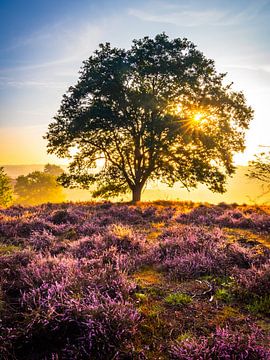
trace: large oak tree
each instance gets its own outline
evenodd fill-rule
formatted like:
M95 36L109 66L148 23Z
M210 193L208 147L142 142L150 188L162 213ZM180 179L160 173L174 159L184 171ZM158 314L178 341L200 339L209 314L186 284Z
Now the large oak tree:
M246 103L243 93L232 91L232 84L223 85L225 74L219 74L215 68L214 61L208 59L188 40L179 38L171 40L164 33L158 35L153 39L147 37L134 41L130 50L114 48L108 43L102 44L83 64L77 84L69 88L68 92L64 95L60 109L50 125L46 137L48 141L48 151L62 157L69 157L70 151L74 147L78 150L69 167L69 173L61 176L62 183L67 186L79 185L86 188L93 183L97 185L94 196L113 196L131 191L133 201L140 200L142 190L149 179L158 179L170 185L179 182L187 188L195 187L199 183L204 183L213 191L223 192L226 176L234 173L233 154L244 150L244 135L254 112ZM98 159L103 159L100 166L94 170Z

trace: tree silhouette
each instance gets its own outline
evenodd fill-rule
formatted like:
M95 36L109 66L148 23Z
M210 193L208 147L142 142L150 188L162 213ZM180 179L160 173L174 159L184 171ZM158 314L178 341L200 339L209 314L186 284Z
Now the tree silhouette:
M7 175L4 171L4 167L0 167L0 206L7 206L11 204L13 197L13 191L10 178Z
M179 38L170 40L165 33L157 35L153 40L147 37L134 41L130 50L112 48L109 43L101 44L91 57L85 61L81 69L78 83L70 88L63 98L61 106L45 137L48 141L48 152L56 154L60 157L67 157L71 148L76 147L77 151L69 167L69 173L61 176L62 185L73 187L79 185L87 189L94 182L97 186L93 196L114 196L131 191L133 202L140 200L142 190L149 179L158 179L171 186L177 181L187 188L195 187L199 183L205 183L212 191L223 192L226 176L234 173L233 154L244 150L244 135L254 112L247 105L243 94L232 90L231 85L223 85L224 74L217 73L213 60L208 59L188 40ZM103 159L102 167L92 171L98 159Z
M255 155L253 160L249 162L249 171L248 176L255 179L259 180L270 185L270 152L262 152L260 153Z
M35 171L25 176L23 175L19 176L16 181L14 190L17 196L16 202L21 204L28 205L35 205L48 202L61 202L65 200L65 196L63 194L61 186L56 182L56 177L50 174L38 171Z
M255 155L253 160L249 161L249 170L248 174L246 174L249 178L258 180L261 182L262 186L262 193L257 197L257 201L260 197L261 198L270 193L270 152L262 152L260 153Z
M53 164L49 164L49 163L45 165L44 169L44 173L54 175L52 176L59 177L64 171L60 166Z

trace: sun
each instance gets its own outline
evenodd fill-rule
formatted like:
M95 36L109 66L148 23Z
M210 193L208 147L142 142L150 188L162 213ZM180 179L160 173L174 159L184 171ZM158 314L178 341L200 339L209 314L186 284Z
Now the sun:
M204 117L205 116L201 113L200 112L196 113L193 117L194 121L197 122L201 122Z
M186 130L188 132L196 130L204 130L205 126L209 120L209 114L205 111L200 111L200 109L191 108L189 109L179 102L176 102L170 106L170 110L172 114L177 116L178 119L179 117L179 122L181 122L183 126Z
M196 123L196 126L201 126L205 125L208 121L208 117L206 113L198 112L197 112L192 116L192 120L195 126Z

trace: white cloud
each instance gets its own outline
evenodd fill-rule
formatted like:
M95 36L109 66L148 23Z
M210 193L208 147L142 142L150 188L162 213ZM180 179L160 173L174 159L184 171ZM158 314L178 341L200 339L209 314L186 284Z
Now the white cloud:
M195 10L194 3L192 6L192 2L188 5L179 5L170 3L160 2L157 3L151 2L151 6L148 5L142 9L130 8L127 13L144 21L164 23L187 27L197 27L206 25L217 26L232 26L255 19L263 9L263 8L270 0L260 0L252 2L236 13L231 10L226 10L226 6L223 6L223 9L218 9L212 4L208 9L206 4L199 10L197 5Z
M164 9L156 10L153 12L146 10L130 9L128 13L133 16L145 21L167 23L182 26L191 27L195 27L205 25L214 25L218 23L224 19L225 13L219 10L207 10L197 11L180 8L181 9L174 9L167 13L162 11Z

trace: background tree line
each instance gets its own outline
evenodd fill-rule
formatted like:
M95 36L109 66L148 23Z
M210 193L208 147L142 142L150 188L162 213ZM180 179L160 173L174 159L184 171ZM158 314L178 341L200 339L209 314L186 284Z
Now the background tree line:
M4 171L4 167L0 167L0 206L8 206L12 204L33 205L50 202L61 202L65 200L62 186L57 181L57 179L63 172L62 168L56 165L48 164L44 166L44 171L35 171L25 175L18 176L14 184Z

